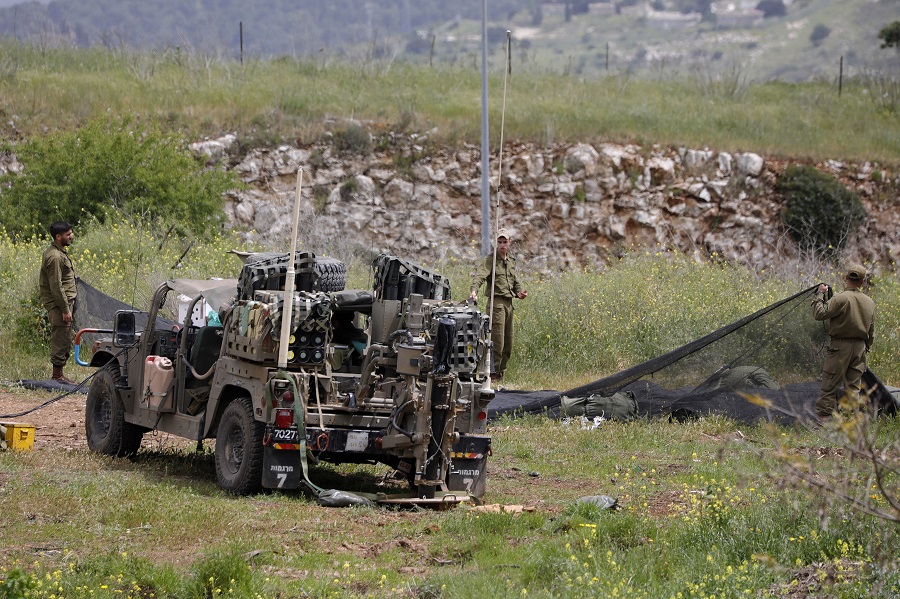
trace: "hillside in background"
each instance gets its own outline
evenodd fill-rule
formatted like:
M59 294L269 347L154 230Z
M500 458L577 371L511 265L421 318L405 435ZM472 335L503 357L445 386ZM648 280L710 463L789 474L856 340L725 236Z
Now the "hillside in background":
M896 53L879 49L878 30L900 16L900 0L741 0L714 2L707 0L675 0L549 3L536 0L488 0L492 62L502 62L506 29L512 32L511 46L513 67L589 76L610 72L656 77L678 77L689 71L699 71L711 78L729 77L741 81L836 79L842 58L846 74L898 66ZM45 47L62 45L150 48L181 47L233 58L241 57L241 30L244 56L341 56L353 59L384 58L424 63L478 63L480 51L482 1L462 0L452 3L405 0L329 0L189 0L57 0L47 3L32 2L9 5L11 0L0 0L0 34Z

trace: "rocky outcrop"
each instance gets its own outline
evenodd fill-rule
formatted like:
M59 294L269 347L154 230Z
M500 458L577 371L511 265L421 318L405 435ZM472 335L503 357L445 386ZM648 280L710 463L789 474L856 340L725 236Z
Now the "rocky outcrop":
M492 209L499 197L500 223L512 231L518 255L534 267L553 269L599 264L636 246L662 246L701 256L713 255L761 269L777 258L792 257L797 251L781 223L781 202L772 189L785 164L750 153L722 153L707 149L644 147L627 144L558 144L548 147L517 143L504 147L499 192L496 172L491 178ZM480 251L481 209L480 151L473 145L427 152L413 140L405 140L388 150L364 155L338 156L328 144L307 148L283 147L253 150L233 167L252 189L232 194L226 203L229 223L250 241L283 242L290 233L297 169L304 170L301 212L304 245L317 251L331 251L348 245L377 252L417 252L425 261L441 260L451 256L473 261ZM900 242L895 234L900 224L897 193L900 182L875 164L854 165L830 161L820 167L833 173L859 192L870 217L846 250L857 260L892 263L900 253ZM411 163L397 156L421 156Z
M499 197L500 223L512 231L517 256L534 268L551 270L600 264L635 247L665 247L701 257L713 256L761 270L782 259L795 257L798 251L781 223L782 202L772 188L790 161L766 158L752 153L724 153L707 149L644 147L631 144L558 144L547 147L512 142L504 148L499 192L496 170L491 173L492 217ZM308 147L285 146L254 150L229 165L249 189L230 193L226 200L227 222L245 239L285 248L290 236L298 168L304 169L300 213L303 246L314 251L342 254L346 251L415 253L426 263L454 258L474 262L481 249L481 169L479 148L471 145L437 149L423 145L422 139L393 137L389 149L358 155L339 155L328 142ZM844 251L851 259L870 263L895 264L900 256L900 176L872 163L854 164L830 160L816 166L840 178L846 186L858 192L869 216ZM234 151L236 137L229 135L191 145L196 154L217 165ZM14 153L0 153L0 175L24 171ZM497 158L492 156L491 169L499 168Z

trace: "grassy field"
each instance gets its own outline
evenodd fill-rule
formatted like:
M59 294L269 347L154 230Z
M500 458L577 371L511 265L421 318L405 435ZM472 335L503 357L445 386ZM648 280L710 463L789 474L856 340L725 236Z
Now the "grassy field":
M848 510L846 505L823 494L792 487L779 451L824 471L832 461L847 461L835 432L741 426L715 417L687 423L652 422L606 423L596 430L571 422L532 418L500 421L490 427L494 451L488 467L487 505L505 505L509 513L467 506L444 512L322 508L300 492L232 498L217 489L211 451L199 453L161 441L155 449L142 451L134 461L101 458L82 449L43 448L27 453L0 453L4 541L0 555L0 597L174 597L392 597L396 598L557 597L729 598L750 597L894 597L900 591L895 526ZM318 485L384 491L386 470L372 467L315 467L310 474ZM577 499L601 493L618 499L619 510L604 510ZM898 423L890 419L876 437L885 445L898 436Z
M859 430L842 423L826 429L749 426L718 417L686 422L651 421L590 423L533 418L497 420L489 429L493 442L485 503L506 506L510 512L467 506L444 512L322 508L302 493L275 493L243 498L228 497L217 486L210 442L197 454L191 444L157 436L133 461L91 455L78 440L83 432L62 426L68 441L43 443L28 453L0 452L0 509L4 541L0 551L0 597L80 598L149 597L401 597L412 598L539 597L894 597L900 590L897 529L882 518L856 512L834 493L861 498L890 516L899 490L895 469L875 480L867 459L849 460L871 448L896 465L898 422L890 417ZM786 268L763 279L734 267L696 263L678 255L647 252L627 256L604 271L564 274L547 280L528 276L530 296L517 312L519 336L508 379L515 388L567 388L632 364L683 341L674 331L693 339L830 273L811 270L799 280ZM103 290L128 300L166 275L179 246L156 251L160 241L145 230L122 224L83 230L72 249L81 276ZM33 283L16 269L35 262L43 243L36 239L0 242L3 324L0 335L7 356L0 365L0 381L44 376L46 347L33 301ZM881 317L872 363L884 378L897 383L897 274L887 272L875 281ZM371 491L400 488L383 466L314 466L310 477L319 486ZM202 245L180 276L200 276L199 264L208 265L206 274L233 275L228 238ZM7 388L0 396L4 406L32 407L50 396ZM616 498L621 509L605 510L577 499L598 493ZM447 265L458 297L467 284L466 265ZM799 484L801 471L829 484L826 492ZM663 301L648 312L647 293ZM354 270L351 282L365 281L367 273ZM636 331L656 341L637 344ZM87 369L75 369L69 376L87 376Z
M137 53L101 49L79 50L37 48L0 41L0 81L3 135L11 140L53 129L72 128L106 114L130 114L157 121L191 139L234 130L244 146L313 142L328 128L329 119L359 119L371 122L376 129L430 132L430 137L448 144L480 140L480 74L463 65L429 68L376 60L355 65L334 60L301 61L285 58L273 61L246 60L243 64L176 50ZM553 143L563 141L627 141L757 153L798 158L875 161L888 166L900 164L900 124L895 111L885 108L871 81L847 80L840 98L830 83L789 84L776 82L735 87L731 81L714 77L687 77L656 81L633 78L628 75L581 77L525 71L516 73L509 79L505 115L502 111L503 71L490 74L491 138L498 144L501 115L505 121L504 139Z

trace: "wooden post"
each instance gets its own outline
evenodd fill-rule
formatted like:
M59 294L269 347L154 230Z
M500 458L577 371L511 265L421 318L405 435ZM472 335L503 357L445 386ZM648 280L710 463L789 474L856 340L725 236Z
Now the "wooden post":
M432 67L433 65L433 57L435 45L436 37L436 35L433 35L432 37L430 49L429 60L429 66Z
M609 69L609 42L606 42L606 46L605 65L605 70L608 71Z
M838 92L839 98L841 97L842 89L843 67L843 54L840 58L839 67L839 88Z
M240 63L243 64L243 25L241 20L239 23L239 32L240 54Z

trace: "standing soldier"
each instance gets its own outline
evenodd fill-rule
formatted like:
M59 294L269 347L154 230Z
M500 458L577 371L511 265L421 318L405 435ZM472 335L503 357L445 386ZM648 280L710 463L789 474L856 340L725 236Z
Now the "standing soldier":
M866 269L859 265L850 265L845 276L845 290L828 300L825 295L829 287L823 284L819 286L811 305L812 315L817 320L828 320L830 340L823 368L821 394L816 403L816 414L821 419L828 419L837 407L837 388L843 382L844 393L855 401L859 398L860 380L867 368L866 355L873 344L875 302L861 291L866 275Z
M514 260L509 254L510 236L506 228L501 228L498 232L496 242L496 278L493 274L494 255L486 256L481 266L474 276L470 296L473 301L477 301L477 291L487 280L487 288L493 291L493 309L491 319L491 335L493 346L493 354L491 380L501 380L512 351L514 338L512 298L524 299L528 295L526 290L522 290L516 276Z
M72 346L72 328L76 294L76 280L74 267L66 249L71 245L74 235L72 226L64 221L56 221L50 225L49 230L53 241L43 254L40 275L40 300L47 311L51 325L51 353L50 360L53 367L52 379L65 384L74 385L74 381L64 376L63 371L70 354Z

